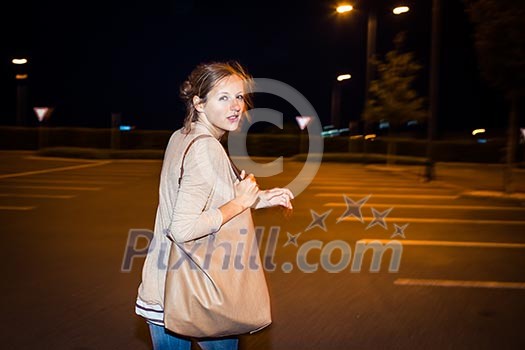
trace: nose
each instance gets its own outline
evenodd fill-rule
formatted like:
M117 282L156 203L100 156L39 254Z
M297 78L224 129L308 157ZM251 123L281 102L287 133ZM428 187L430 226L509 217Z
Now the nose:
M230 106L230 109L234 111L239 112L241 109L240 101L236 99L234 99Z

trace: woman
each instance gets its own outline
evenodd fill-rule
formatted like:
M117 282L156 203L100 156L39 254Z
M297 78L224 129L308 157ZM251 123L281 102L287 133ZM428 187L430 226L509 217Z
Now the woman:
M159 193L159 204L156 215L154 235L143 270L143 279L137 299L136 312L148 320L154 350L175 349L190 349L192 343L189 339L170 332L164 326L164 300L168 256L166 252L169 240L179 243L187 242L210 235L220 235L221 228L237 216L242 217L248 213L249 223L252 227L250 208L262 208L280 205L291 210L292 193L287 189L276 188L265 191L260 191L253 175L237 174L219 141L225 133L237 129L243 115L249 107L249 87L252 79L237 62L229 63L211 63L198 65L181 86L180 95L186 106L186 116L183 128L173 133L166 150L161 175ZM237 337L200 340L199 345L204 349L236 349L238 344Z

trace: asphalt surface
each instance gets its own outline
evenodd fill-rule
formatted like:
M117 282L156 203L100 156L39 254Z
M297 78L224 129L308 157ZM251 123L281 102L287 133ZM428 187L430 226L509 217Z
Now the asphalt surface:
M525 318L525 207L518 202L461 196L467 185L480 190L486 181L479 169L465 185L443 179L434 183L421 183L417 172L401 169L391 171L354 164L323 164L315 180L295 199L293 215L276 208L254 211L254 223L264 231L260 253L272 252L271 227L279 227L275 253L267 267L274 322L270 327L254 335L241 337L241 349L519 349L525 348L524 322ZM130 272L120 271L129 230L135 228L152 229L157 204L158 180L161 163L157 161L91 161L37 158L23 152L0 152L0 217L3 252L2 275L4 322L0 335L3 349L151 349L147 327L142 319L134 314L134 305L143 259L136 258ZM385 252L377 272L371 272L372 252L365 253L360 269L351 269L359 256L355 253L370 240L377 240L383 247L395 240L401 248L398 272L389 272L390 262L397 259L391 251ZM283 175L258 179L261 187L285 186L297 175L303 164L286 161ZM364 202L360 212L354 207L350 216L343 194L349 201ZM313 214L326 214L326 218L313 225Z

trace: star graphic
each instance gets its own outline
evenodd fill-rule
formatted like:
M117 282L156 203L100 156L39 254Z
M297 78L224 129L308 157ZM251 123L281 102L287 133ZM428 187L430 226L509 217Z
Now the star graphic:
M287 242L282 246L285 247L291 244L297 247L298 247L297 239L298 239L301 234L301 232L295 235L290 234L292 233L287 232L287 236L288 238Z
M397 224L394 224L395 230L395 231L391 237L392 238L399 236L403 238L406 238L404 232L404 231L409 224L408 223L402 226L398 226Z
M325 220L330 213L331 213L332 209L331 209L320 215L318 213L311 209L310 212L313 220L308 226L305 230L306 231L307 231L317 226L321 228L322 230L326 232L327 230L325 222Z
M337 223L338 223L346 218L346 217L353 216L356 218L362 223L364 222L363 217L361 212L361 208L368 200L371 196L371 195L364 197L358 201L356 202L354 201L350 198L345 195L343 195L347 207L346 211L337 219Z
M372 208L372 211L374 218L369 224L366 228L367 229L368 229L376 225L379 225L385 229L387 229L387 225L385 221L385 219L393 208L390 208L382 212L377 211L375 208Z

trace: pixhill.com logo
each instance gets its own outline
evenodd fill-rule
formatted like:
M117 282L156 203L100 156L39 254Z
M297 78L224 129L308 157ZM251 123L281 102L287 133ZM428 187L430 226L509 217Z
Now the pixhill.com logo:
M396 238L404 239L408 224L400 225L394 223L394 231L389 233L389 239L363 239L356 241L354 247L347 241L342 239L331 240L313 239L302 241L301 236L305 231L316 230L328 233L326 221L332 213L332 209L320 214L310 209L312 220L301 232L293 234L286 231L286 242L281 245L283 249L296 249L293 261L285 261L279 266L283 272L290 273L296 268L303 273L313 273L321 269L330 273L336 273L348 270L354 273L362 272L364 258L368 251L371 255L370 272L379 272L386 252L391 251L388 272L395 273L399 271L403 249L402 241ZM148 251L159 249L157 265L159 269L179 269L184 263L195 269L191 253L205 247L204 263L199 268L209 268L211 260L218 261L216 254L220 255L221 269L263 269L269 272L277 271L278 266L275 259L281 233L280 226L271 226L266 235L266 228L258 225L255 229L256 238L252 247L245 247L234 241L230 242L222 240L219 244L215 244L214 234L194 242L186 253L169 266L167 262L171 243L165 235L156 237L152 231L141 229L130 229L122 263L122 272L128 272L132 270L134 259L146 256ZM393 207L381 212L372 207L370 209L372 216L367 224L363 212L363 208L372 195L369 195L358 200L343 195L346 209L335 221L336 225L357 221L365 225L364 231L376 226L382 227L386 231L390 231L386 219ZM251 256L248 264L240 264L238 259L246 248ZM263 251L261 267L257 262L256 255L260 254L258 247ZM247 230L240 229L239 234L246 234Z

